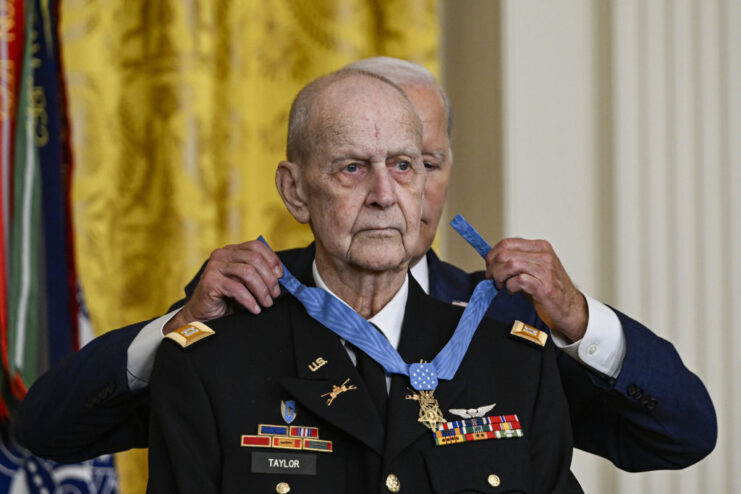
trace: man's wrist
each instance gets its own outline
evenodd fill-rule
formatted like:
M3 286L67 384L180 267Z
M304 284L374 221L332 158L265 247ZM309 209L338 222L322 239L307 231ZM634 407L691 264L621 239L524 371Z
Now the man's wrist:
M162 328L162 332L163 336L175 330L184 326L193 321L188 312L186 307L184 307L179 311L171 318L167 322Z
M614 311L600 302L584 294L589 310L589 319L586 331L582 338L570 344L562 335L551 333L555 344L568 355L599 374L610 377L615 378L619 375L626 352L627 346L622 326Z
M129 387L132 392L145 388L148 386L150 376L156 352L164 334L164 328L166 324L173 319L183 311L179 309L151 321L142 328L127 349L127 379Z

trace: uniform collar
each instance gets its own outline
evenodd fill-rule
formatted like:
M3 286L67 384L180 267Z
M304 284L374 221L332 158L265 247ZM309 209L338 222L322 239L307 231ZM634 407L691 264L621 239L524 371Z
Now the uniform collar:
M398 348L408 295L409 289L409 280L407 275L402 286L393 297L381 310L368 320L377 327L387 338L394 348ZM312 264L312 272L316 286L325 290L344 303L348 305L332 292L321 277L314 261Z
M425 255L413 266L409 269L411 274L425 293L426 294L430 293L429 267L428 265L427 256Z

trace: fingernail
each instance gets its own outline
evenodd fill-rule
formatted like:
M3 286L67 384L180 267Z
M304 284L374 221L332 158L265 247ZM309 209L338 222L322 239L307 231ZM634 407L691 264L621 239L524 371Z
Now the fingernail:
M280 266L276 266L273 271L275 275L279 277L282 276L282 270Z

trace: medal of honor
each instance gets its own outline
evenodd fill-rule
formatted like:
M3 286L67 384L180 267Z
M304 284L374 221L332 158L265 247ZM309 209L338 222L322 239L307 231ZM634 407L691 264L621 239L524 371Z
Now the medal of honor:
M420 409L417 421L434 431L438 429L440 425L444 424L446 421L443 415L437 400L434 396L434 390L422 390L415 392L410 389L413 393L406 395L406 399L418 401Z

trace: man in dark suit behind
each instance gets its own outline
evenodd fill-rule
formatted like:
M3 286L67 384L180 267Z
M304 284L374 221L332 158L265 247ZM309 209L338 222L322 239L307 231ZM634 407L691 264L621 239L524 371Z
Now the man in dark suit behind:
M283 297L260 315L241 312L211 321L211 330L198 322L170 333L158 352L152 376L152 408L150 434L150 493L208 493L248 491L305 492L436 492L455 491L494 492L498 489L545 493L582 492L569 470L572 446L567 404L558 380L553 347L544 340L533 348L524 340L510 338L507 326L485 318L454 376L443 381L433 392L445 414L491 404L514 428L525 435L493 436L466 434L466 442L436 445L435 434L420 418L421 397L411 401L408 375L376 373L383 388L381 398L373 392L373 376L360 369L370 363L362 348L351 347L320 323L312 320L294 297ZM376 325L393 347L400 349L406 362L432 361L452 335L462 310L430 298L408 275L409 262L417 245L426 173L421 158L422 125L406 95L390 82L367 72L344 70L321 78L305 87L295 99L290 115L286 161L279 164L275 180L286 207L298 221L310 224L316 240L314 263L301 278L326 290ZM317 431L307 443L300 435L307 430ZM278 431L289 424L301 430L288 433ZM278 413L290 402L291 414Z

